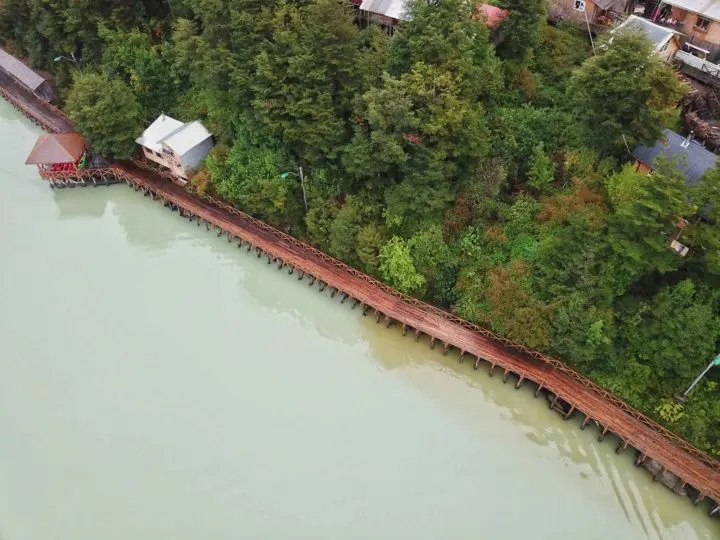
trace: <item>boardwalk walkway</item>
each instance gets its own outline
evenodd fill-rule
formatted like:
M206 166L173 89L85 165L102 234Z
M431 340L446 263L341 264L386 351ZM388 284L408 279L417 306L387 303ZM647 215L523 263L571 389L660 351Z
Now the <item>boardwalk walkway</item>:
M630 445L639 451L641 459L649 458L657 461L667 470L698 491L698 499L708 497L720 503L720 462L704 454L559 361L511 342L439 309L403 295L387 286L304 243L219 201L191 194L164 178L140 167L136 164L122 162L102 173L110 174L162 202L185 217L204 221L240 244L257 250L258 256L264 255L278 266L327 287L363 305L363 310L374 309L378 318L401 325L404 331L414 330L416 335L425 334L445 348L455 348L463 355L472 355L476 368L481 361L518 376L518 385L529 379L570 405L570 413L580 410L586 417L583 427L592 419L601 425L602 434L611 432L621 439L618 451ZM14 104L50 131L66 130L68 122L61 112L34 99L25 104L24 97L11 94Z

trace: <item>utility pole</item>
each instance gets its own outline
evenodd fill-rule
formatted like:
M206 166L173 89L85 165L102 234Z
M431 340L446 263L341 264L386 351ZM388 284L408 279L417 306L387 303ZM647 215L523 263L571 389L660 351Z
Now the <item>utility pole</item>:
M291 175L295 176L299 178L301 182L304 203L306 214L308 211L308 206L304 178L304 174L301 166L298 167L299 174L294 172L289 171L285 172L280 175L282 178L286 178Z
M690 385L678 398L679 401L684 402L690 392L703 378L712 368L720 366L720 354L718 354L707 366Z
M55 57L53 61L55 62L59 62L60 60L64 60L73 63L78 70L80 70L80 66L73 52L70 53L70 59L66 56L62 55Z

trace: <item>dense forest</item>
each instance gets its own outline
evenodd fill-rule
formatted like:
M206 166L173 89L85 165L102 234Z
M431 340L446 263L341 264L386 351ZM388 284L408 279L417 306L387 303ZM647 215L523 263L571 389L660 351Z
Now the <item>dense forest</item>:
M545 0L497 0L511 14L491 33L469 0L407 0L407 17L391 38L378 26L359 27L349 0L0 0L0 42L33 65L54 73L63 105L97 151L124 159L136 152L133 140L162 110L183 120L202 119L217 137L215 150L191 181L191 189L210 192L412 295L444 307L512 339L558 357L709 452L720 455L720 368L696 388L683 406L673 399L713 358L720 333L720 232L716 220L720 202L720 170L708 173L699 187L689 187L674 163L659 163L652 176L634 172L629 148L657 140L662 128L678 126L678 103L684 90L672 70L652 55L650 43L636 33L599 37L592 48L584 27L546 23ZM689 221L681 239L691 250L684 259L668 247L681 216ZM290 174L304 170L308 205L306 212L300 182Z

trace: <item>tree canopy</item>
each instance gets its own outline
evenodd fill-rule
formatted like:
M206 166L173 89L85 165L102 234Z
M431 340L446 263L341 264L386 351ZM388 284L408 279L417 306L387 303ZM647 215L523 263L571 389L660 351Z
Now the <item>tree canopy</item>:
M133 140L162 110L183 120L201 119L215 134L216 148L190 183L190 189L209 192L295 235L404 292L436 304L510 338L560 358L706 450L720 455L718 373L711 374L682 407L671 400L714 355L720 335L720 215L720 169L710 171L697 186L691 186L675 163L659 161L651 177L637 170L628 151L639 143L655 143L683 91L673 71L652 54L652 44L640 34L614 33L597 40L594 54L585 29L569 23L547 25L542 0L506 0L499 3L510 15L491 33L472 2L407 0L405 16L391 36L381 26L356 20L350 0L136 0L130 1L6 0L0 3L0 38L8 49L55 73L64 107L97 152L122 158L134 153ZM676 238L690 249L684 258L669 247ZM307 213L299 179L291 173L303 168ZM52 59L73 53L79 65Z

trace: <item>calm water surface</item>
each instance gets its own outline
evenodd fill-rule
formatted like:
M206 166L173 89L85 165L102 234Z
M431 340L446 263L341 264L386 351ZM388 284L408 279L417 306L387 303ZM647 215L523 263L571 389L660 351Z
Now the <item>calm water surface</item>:
M5 540L305 539L720 539L720 524L650 480L649 474L633 467L630 452L617 458L611 437L599 445L595 429L578 430L579 421L564 422L534 398L530 384L520 390L456 360L381 325L282 272L122 186L51 191L23 161L39 132L0 100L0 382L0 537Z

